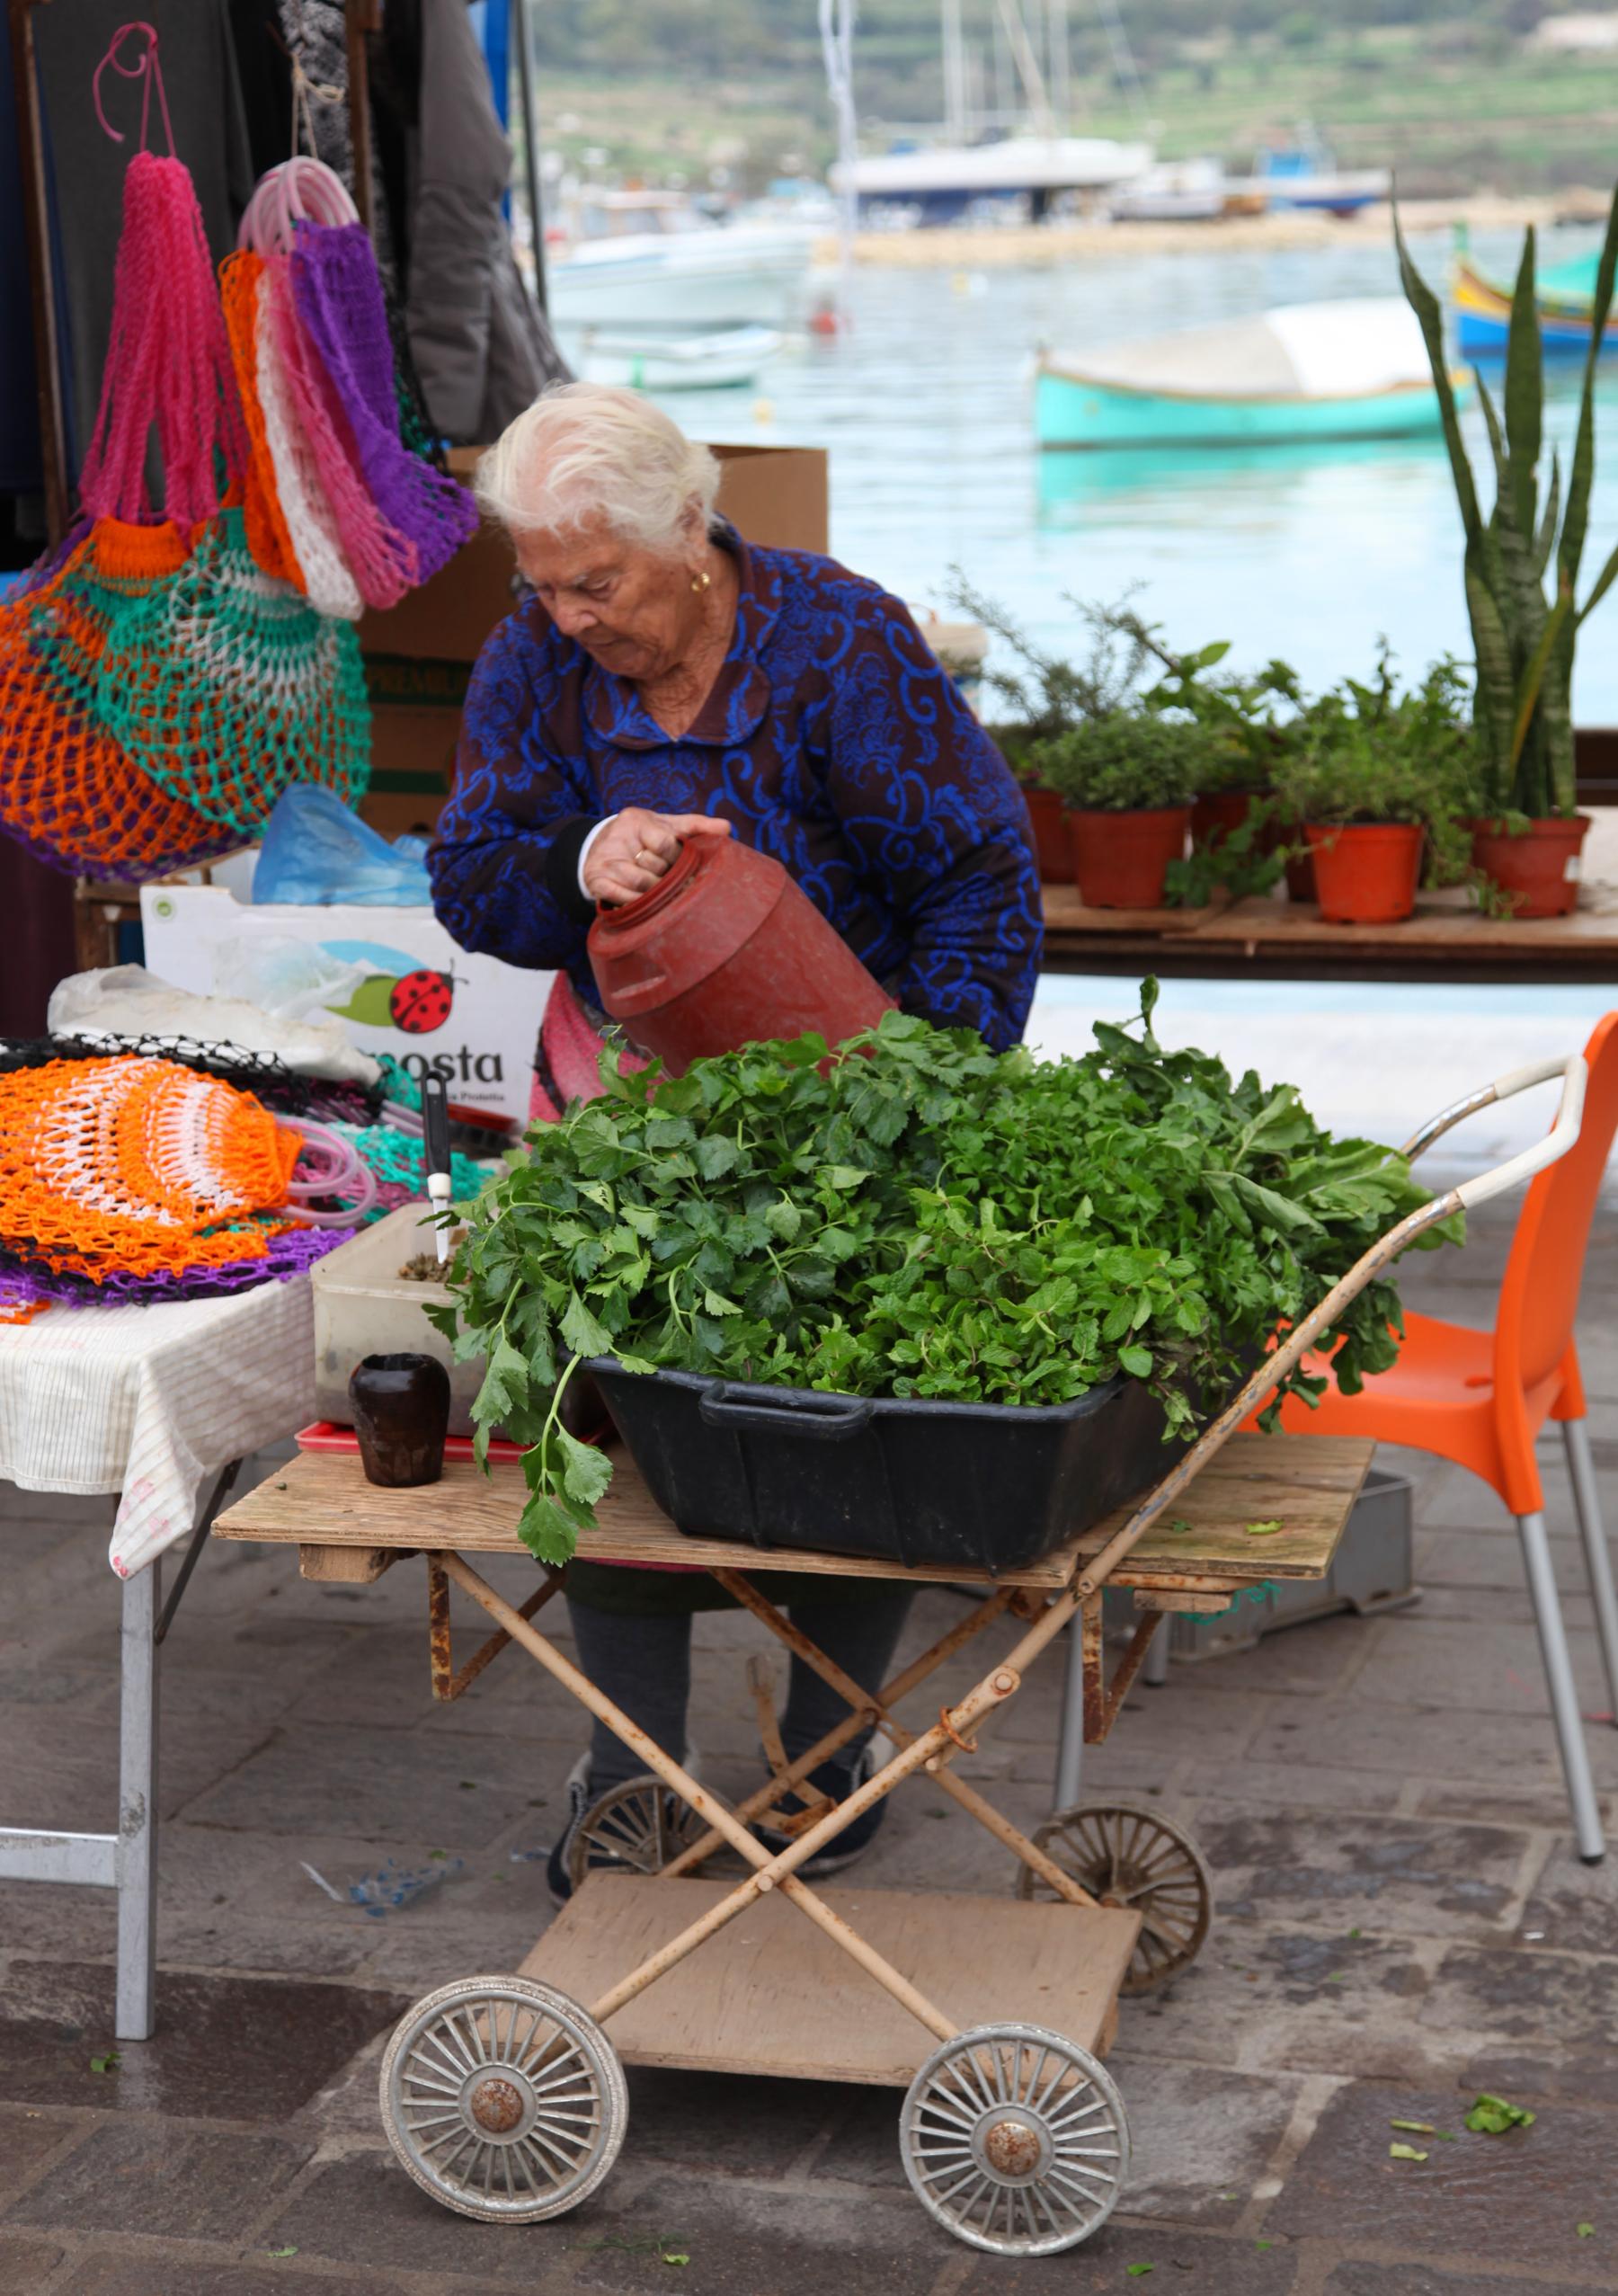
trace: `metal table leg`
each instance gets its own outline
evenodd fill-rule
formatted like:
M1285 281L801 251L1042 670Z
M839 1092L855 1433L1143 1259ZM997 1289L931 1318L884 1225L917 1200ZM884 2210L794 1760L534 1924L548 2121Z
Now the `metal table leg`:
M154 2031L158 1764L158 1651L215 1517L240 1469L239 1459L223 1469L200 1513L167 1606L163 1606L161 1560L123 1581L121 1596L119 1830L114 1834L55 1832L36 1829L0 1828L0 1877L112 1888L117 1893L118 1924L115 2034L120 2040L145 2040Z
M115 1854L118 1933L115 2033L119 2039L143 2040L151 2036L155 2023L156 1908L157 1869L158 1698L159 1671L156 1635L162 1564L158 1560L124 1582L122 1593L119 1829Z

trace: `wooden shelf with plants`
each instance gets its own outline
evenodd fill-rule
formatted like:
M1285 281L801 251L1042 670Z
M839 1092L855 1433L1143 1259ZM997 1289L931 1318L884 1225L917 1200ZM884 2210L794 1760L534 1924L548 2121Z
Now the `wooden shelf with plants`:
M1486 514L1456 414L1439 307L1394 227L1402 280L1428 349L1465 540L1462 572L1472 642L1471 664L1444 658L1406 685L1385 643L1370 674L1311 695L1285 662L1233 675L1222 644L1180 655L1127 605L1079 607L1088 642L1073 661L1038 649L989 601L961 588L956 600L1002 640L1015 665L989 672L1000 742L1027 790L1041 852L1049 965L1128 966L1143 957L1169 969L1239 973L1250 967L1483 977L1610 976L1618 961L1618 734L1602 728L1576 738L1569 713L1576 637L1618 577L1618 548L1589 581L1583 571L1594 474L1596 366L1618 268L1618 193L1614 196L1593 300L1591 343L1570 457L1544 458L1544 389L1532 228L1525 240L1502 376L1477 383L1493 461L1494 504Z

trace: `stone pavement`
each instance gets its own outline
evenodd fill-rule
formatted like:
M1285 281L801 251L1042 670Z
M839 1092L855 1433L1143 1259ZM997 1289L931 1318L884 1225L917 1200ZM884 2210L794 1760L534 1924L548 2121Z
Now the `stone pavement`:
M1491 1495L1457 1473L1400 1458L1419 1478L1418 1606L1296 1628L1133 1695L1111 1742L1088 1758L1087 1791L1146 1793L1194 1827L1216 1876L1220 1918L1199 1962L1163 1997L1125 2003L1113 2064L1131 2114L1135 2168L1123 2209L1089 2247L1046 2262L1008 2263L963 2248L929 2223L901 2176L893 2092L633 2072L631 2129L618 2167L593 2203L548 2227L485 2228L439 2211L396 2168L379 2135L375 2069L385 2034L407 2001L446 1978L515 1966L549 1918L539 1864L581 1737L575 1710L529 1662L510 1653L457 1705L429 1702L418 1571L404 1564L371 1589L306 1585L285 1551L220 1545L203 1560L164 1651L160 2034L95 2071L111 2042L112 1902L92 1891L0 1886L0 2296L438 2296L520 2286L538 2296L674 2288L716 2296L967 2296L1133 2287L1232 2296L1525 2296L1618 2286L1618 1858L1593 1871L1574 1859L1511 1525ZM4 1494L8 1610L0 1625L0 1822L104 1827L113 1811L117 1592L103 1566L107 1503ZM904 1790L861 1877L910 1886L1007 1887L1008 1856L924 1784ZM743 1788L753 1748L739 1662L752 1629L714 1616L699 1623L694 1733L720 1789ZM1047 1813L1058 1683L1047 1662L971 1765L1008 1811L1030 1825ZM1618 1217L1603 1215L1587 1277L1584 1353L1608 1520L1618 1526ZM1558 1455L1546 1449L1551 1519L1599 1788L1618 1830L1618 1761ZM1511 1213L1486 1218L1467 1253L1415 1261L1406 1295L1436 1312L1485 1318ZM377 1918L323 1893L306 1864L340 1887L394 1862L442 1877L412 1904ZM1534 2108L1534 2127L1499 2139L1464 2133L1462 2114L1480 2087ZM1396 2118L1459 2132L1419 2164L1390 2160ZM920 1603L912 1634L930 1641L960 1608L946 1591Z

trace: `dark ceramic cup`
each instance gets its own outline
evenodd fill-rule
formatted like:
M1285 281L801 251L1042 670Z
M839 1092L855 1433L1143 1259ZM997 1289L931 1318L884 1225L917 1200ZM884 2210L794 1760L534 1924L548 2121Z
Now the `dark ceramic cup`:
M357 1366L348 1385L351 1409L365 1474L373 1484L396 1488L427 1484L440 1479L450 1399L449 1371L435 1357L417 1352L369 1356Z

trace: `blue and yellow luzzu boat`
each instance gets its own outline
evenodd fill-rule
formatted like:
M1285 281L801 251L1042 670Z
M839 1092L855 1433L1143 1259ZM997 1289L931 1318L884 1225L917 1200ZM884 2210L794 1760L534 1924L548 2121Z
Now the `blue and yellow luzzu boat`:
M1036 427L1040 447L1086 449L1274 444L1400 436L1439 427L1440 409L1418 321L1403 298L1374 298L1279 307L1250 318L1113 346L1089 355L1041 354L1036 372ZM1471 383L1458 372L1452 379L1462 399Z
M1549 268L1539 275L1535 300L1543 350L1584 354L1589 347L1597 256L1593 253ZM1488 279L1463 256L1456 259L1452 276L1452 292L1456 312L1458 348L1467 357L1501 356L1507 348L1512 297L1510 288ZM1618 349L1618 311L1614 310L1604 331L1604 349Z

